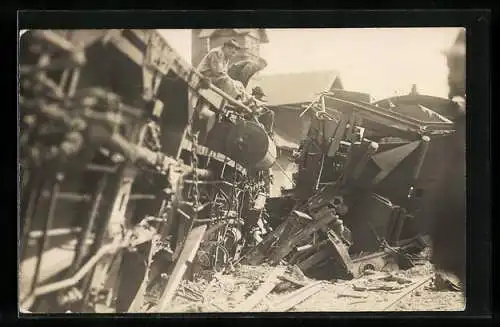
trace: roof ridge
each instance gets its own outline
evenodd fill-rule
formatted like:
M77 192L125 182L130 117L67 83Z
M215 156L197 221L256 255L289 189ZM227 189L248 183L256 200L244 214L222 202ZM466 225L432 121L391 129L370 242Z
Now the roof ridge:
M274 76L289 75L293 75L316 74L320 74L320 73L324 74L329 73L337 75L337 76L340 75L339 71L337 70L332 69L330 70L313 70L305 71L289 72L285 72L270 74L261 74L262 77Z

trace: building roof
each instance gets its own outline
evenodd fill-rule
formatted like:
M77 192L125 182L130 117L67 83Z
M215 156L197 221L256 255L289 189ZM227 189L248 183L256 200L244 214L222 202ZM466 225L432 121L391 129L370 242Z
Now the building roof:
M291 73L270 75L261 75L253 79L249 83L249 87L260 86L266 95L268 106L296 105L311 102L316 98L318 93L331 90L333 88L343 88L337 71L316 71L310 72Z
M202 29L198 35L201 38L210 37L219 29ZM269 41L266 30L264 29L257 29L260 38L260 42L263 43L269 43ZM238 34L246 34L250 33L256 29L232 29Z
M414 95L410 95L398 96L384 99L374 102L374 105L379 107L397 111L414 118L424 121L447 121L448 119L453 120L457 114L456 105L448 99L432 96L418 94Z

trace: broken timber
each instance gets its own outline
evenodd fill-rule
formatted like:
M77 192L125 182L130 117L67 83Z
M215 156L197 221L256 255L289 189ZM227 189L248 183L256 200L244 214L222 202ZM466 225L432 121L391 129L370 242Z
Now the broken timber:
M278 278L286 282L287 282L300 286L307 286L308 284L308 282L298 280L292 277L291 277L285 275L281 276Z
M279 279L284 273L287 267L283 266L277 266L271 273L263 284L250 296L244 301L236 306L232 311L239 312L244 312L253 311L254 307L258 305L266 295L270 293L279 282Z
M331 244L335 251L333 251L334 256L333 256L340 265L348 275L353 275L353 264L347 248L342 241L337 235L334 231L328 229L327 236Z
M152 260L155 248L154 244L159 237L155 236L152 241L150 246L148 258L148 262L142 282L138 290L134 299L128 308L128 312L139 312L144 302L145 295L149 280L150 268L150 264Z
M285 312L289 310L298 304L320 291L322 286L323 286L323 282L319 281L310 284L299 289L293 292L288 295L281 301L270 307L267 311L270 312Z
M283 223L276 229L270 233L254 248L251 251L247 256L246 262L251 265L257 265L261 263L266 259L266 255L275 242L279 240L289 224L288 220Z
M285 242L280 246L276 249L272 255L272 259L274 263L278 263L286 256L290 253L297 244L305 240L315 232L335 219L335 213L327 208L325 208L313 218L317 218L308 224L302 229L297 233L293 234L291 238L287 238Z
M188 234L182 250L164 291L157 305L148 311L151 312L163 312L167 310L168 306L174 297L178 287L183 278L188 266L188 264L192 262L197 252L206 230L207 226L205 224L192 229Z

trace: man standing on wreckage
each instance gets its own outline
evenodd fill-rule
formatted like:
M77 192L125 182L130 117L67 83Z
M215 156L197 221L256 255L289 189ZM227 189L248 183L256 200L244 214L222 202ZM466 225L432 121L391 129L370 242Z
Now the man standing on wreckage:
M265 94L261 87L257 86L252 89L252 95L246 94L245 86L241 81L231 78L228 73L230 61L238 52L247 49L232 39L223 44L222 46L213 48L203 57L198 66L197 69L202 75L210 80L210 82L230 96L248 106L255 110L257 115L271 116L270 120L274 121L274 112L264 108L265 98ZM267 128L266 123L266 130L273 127Z
M196 69L218 88L237 100L241 100L244 102L248 101L244 86L242 82L233 79L228 75L229 61L238 53L236 52L246 49L240 45L233 39L231 39L223 44L222 46L211 49L203 58Z
M274 119L274 112L264 107L262 98L264 94L261 88L257 86L258 92L255 87L251 95L246 92L246 86L250 78L256 71L260 70L267 65L262 59L256 61L250 60L250 66L248 60L242 60L230 66L231 60L238 54L246 49L233 39L227 41L221 46L212 49L202 58L196 70L202 74L208 81L231 97L250 107L254 111L253 113L264 127L267 133L271 136ZM206 126L200 128L206 133L209 129L210 130L214 123L212 115L208 115L202 114ZM235 73L238 77L234 77Z
M260 86L257 86L252 89L251 97L246 104L250 106L250 108L254 109L259 121L264 127L266 131L270 136L273 132L274 118L274 111L266 107L265 108L266 98L265 100L266 95Z

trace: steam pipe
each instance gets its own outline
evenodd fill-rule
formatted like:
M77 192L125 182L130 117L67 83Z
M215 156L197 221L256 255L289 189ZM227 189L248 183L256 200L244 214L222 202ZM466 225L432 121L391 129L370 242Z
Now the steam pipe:
M118 134L111 135L110 145L118 149L125 156L134 163L142 161L152 166L156 166L159 163L162 167L171 166L177 166L186 173L192 172L196 172L200 178L207 178L211 176L211 172L207 169L193 168L188 165L180 164L174 159L164 155L161 153L152 151L145 147L133 144L125 139L124 137Z

